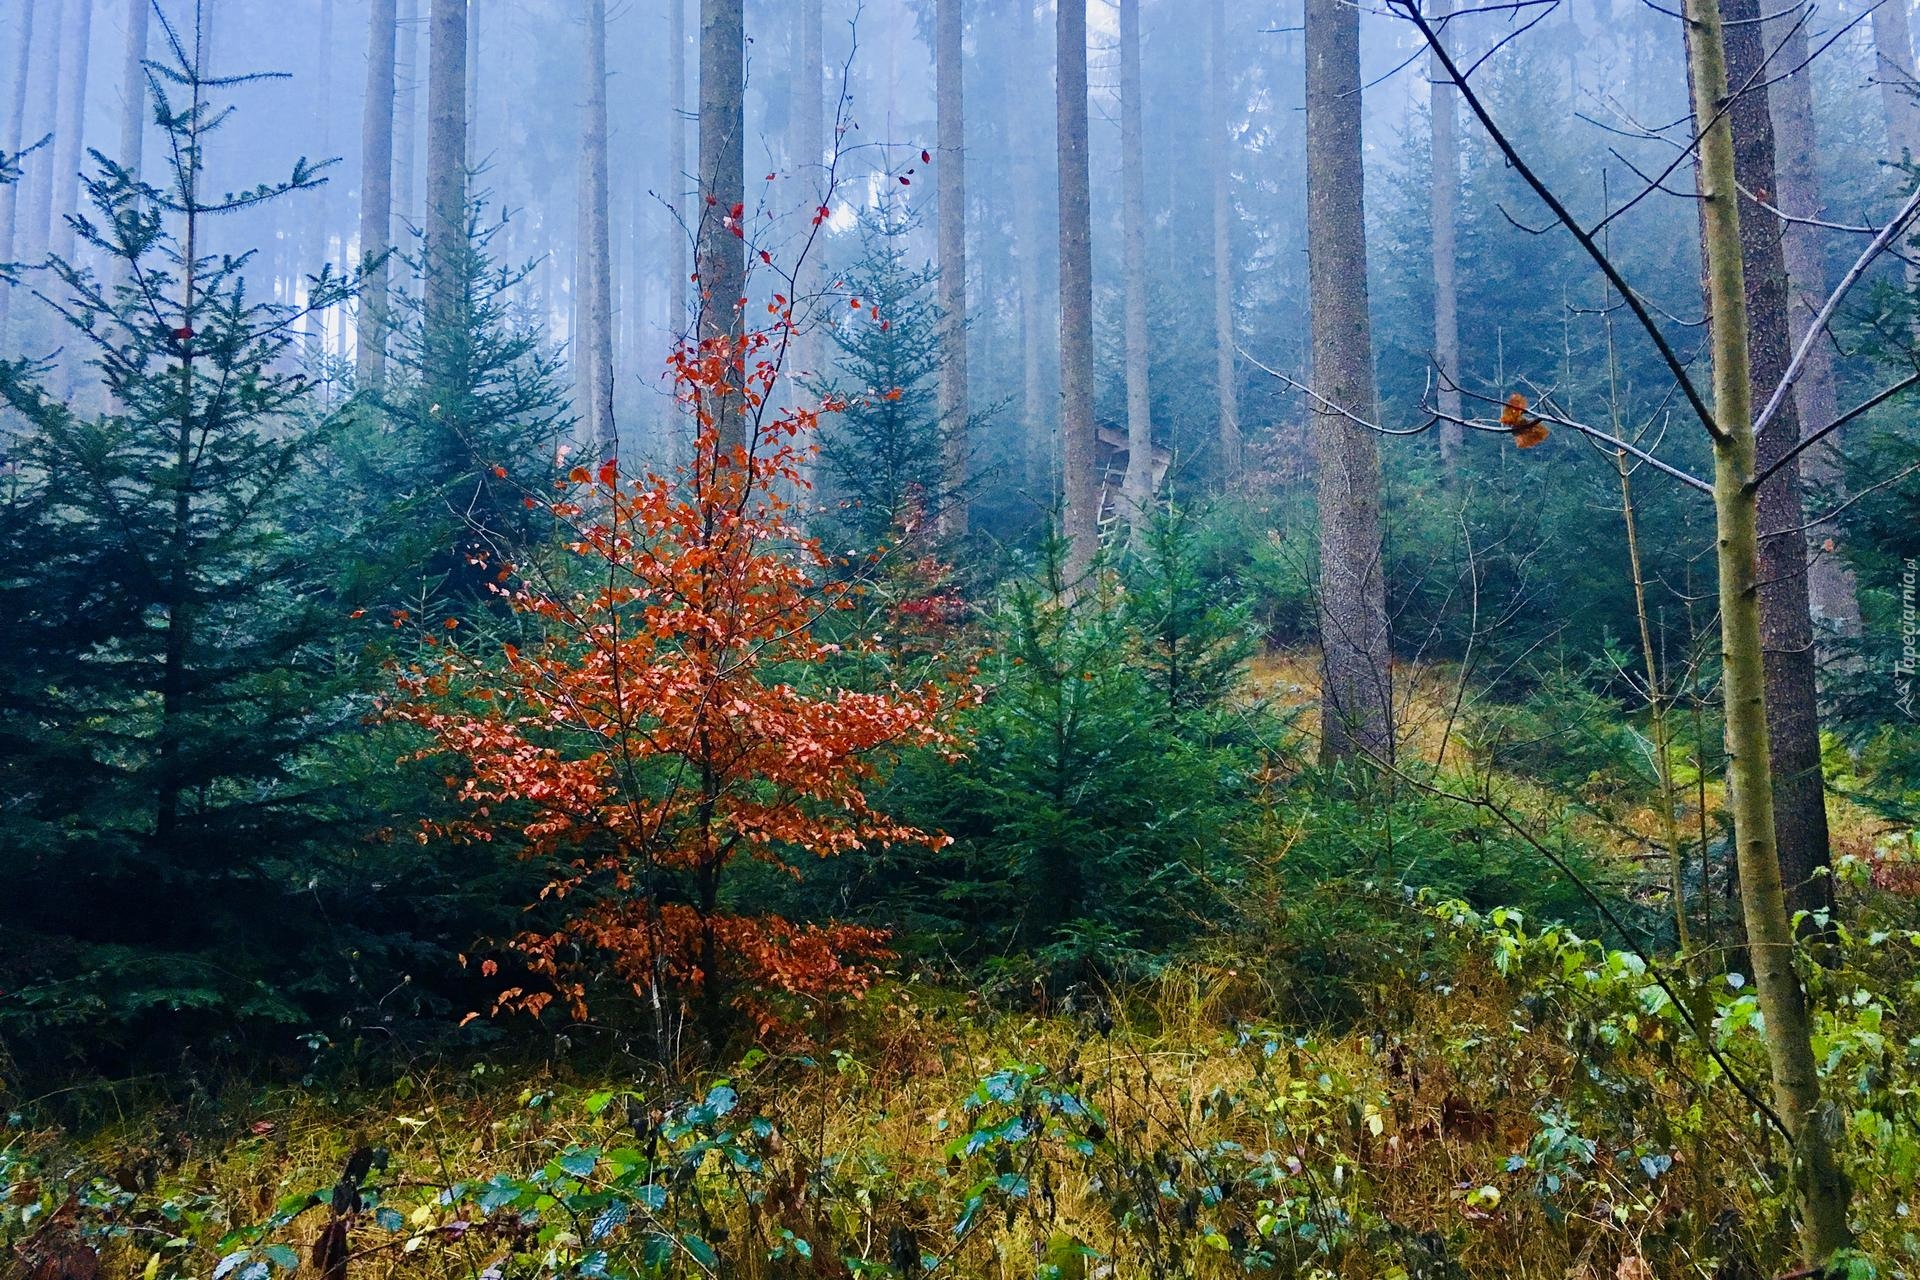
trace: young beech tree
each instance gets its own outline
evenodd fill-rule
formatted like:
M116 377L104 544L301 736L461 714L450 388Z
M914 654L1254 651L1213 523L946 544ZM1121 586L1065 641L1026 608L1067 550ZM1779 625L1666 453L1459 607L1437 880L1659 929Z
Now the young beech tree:
M757 1008L760 995L818 996L863 989L886 938L873 928L802 925L745 911L728 899L729 869L744 855L799 876L798 863L873 844L946 842L875 812L866 795L889 749L946 745L947 684L856 691L822 682L820 673L840 648L815 636L817 620L854 602L849 584L828 577L829 558L793 524L782 486L799 485L800 444L817 426L818 412L803 408L763 419L746 444L723 446L720 421L738 405L761 406L778 373L766 333L707 338L670 362L682 400L700 428L693 459L677 476L624 477L614 464L575 469L550 513L572 528L566 563L524 573L502 592L538 639L494 654L449 644L440 662L406 679L393 716L426 730L433 741L420 755L457 761L453 784L473 815L440 833L480 841L512 828L525 854L552 867L544 897L565 900L564 924L517 938L516 947L548 989L508 988L496 1008L537 1012L559 999L576 1018L586 1016L590 977L577 955L594 953L652 1009L659 1050L668 1052L683 1008L693 1000L711 1033L727 1000Z

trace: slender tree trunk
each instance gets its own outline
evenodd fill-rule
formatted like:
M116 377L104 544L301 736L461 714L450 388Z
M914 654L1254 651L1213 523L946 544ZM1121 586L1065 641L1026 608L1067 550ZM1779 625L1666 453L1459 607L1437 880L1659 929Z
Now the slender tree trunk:
M1803 507L1798 458L1790 458L1760 491L1757 499L1759 527L1776 532L1759 541L1760 601L1777 849L1789 910L1832 911L1833 897L1816 682L1816 660L1811 621ZM1787 370L1793 350L1788 314L1790 299L1780 223L1768 210L1743 202L1740 222L1752 387L1757 395L1768 398ZM1760 0L1724 0L1726 66L1732 83L1752 84L1734 100L1731 113L1736 175L1748 192L1775 192L1775 141L1762 65L1768 49L1760 25ZM1800 439L1800 422L1791 397L1755 444L1761 469L1779 461Z
M1823 202L1814 162L1817 139L1808 41L1801 11L1792 11L1767 26L1769 45L1777 48L1773 63L1784 68L1799 68L1772 83L1769 94L1775 130L1779 208L1794 218L1818 218ZM1843 637L1858 636L1861 620L1854 576L1839 550L1839 523L1828 520L1807 531L1811 557L1808 579L1810 603L1817 629ZM1791 223L1784 230L1784 251L1790 291L1789 314L1793 344L1798 347L1828 293L1828 284L1819 228ZM1810 433L1833 421L1838 411L1831 341L1824 339L1814 344L1793 391L1803 433ZM1844 482L1834 441L1830 438L1802 453L1803 473L1817 492L1818 505L1829 506L1844 498Z
M1875 49L1875 80L1879 86L1890 151L1896 160L1904 153L1920 161L1920 99L1915 98L1920 86L1915 77L1907 0L1884 0L1871 6L1871 20Z
M333 66L334 0L321 0L319 12L319 30L316 50L317 70L315 109L320 126L320 155L332 155L331 131L333 124ZM301 267L307 271L317 270L330 259L330 243L334 222L332 206L332 186L330 182L313 193L308 205L309 221L304 232L305 250ZM321 351L327 350L327 315L304 315L301 322L313 347Z
M1086 36L1086 0L1058 0L1056 44L1057 143L1059 172L1060 334L1060 460L1063 494L1062 531L1066 541L1066 576L1069 589L1076 587L1090 570L1097 551L1100 491L1094 468L1092 287Z
M481 39L482 32L481 13L483 4L470 2L467 19L466 92L467 131L466 138L466 163L470 172L478 167L479 124L481 103L480 94Z
M364 387L378 387L385 377L385 349L388 327L388 266L384 259L391 246L397 0L373 0L369 20L369 44L366 95L363 110L360 247L363 260L380 260L371 270L361 293L356 338L357 381Z
M148 93L149 89L145 65L152 0L126 0L124 55L122 77L123 94L118 161L137 179L142 174L145 127L150 108Z
M1437 405L1446 420L1438 427L1442 463L1449 477L1455 472L1464 431L1456 420L1461 416L1462 398L1457 382L1460 373L1459 352L1456 215L1460 189L1456 88L1440 66L1437 56L1431 56L1431 227L1434 293L1434 360L1438 385L1436 389ZM1443 31L1451 0L1436 0L1431 12Z
M1132 546L1143 547L1154 501L1148 334L1142 83L1139 0L1120 0L1119 13L1122 174L1122 210L1125 292L1124 330L1127 425L1129 460L1124 482L1124 497Z
M1322 759L1330 764L1365 756L1389 763L1393 756L1391 669L1382 554L1379 457L1373 433L1346 414L1372 421L1376 412L1367 292L1358 11L1341 0L1307 0L1305 14L1309 277L1313 350L1314 438L1320 530L1320 626L1323 654Z
M467 123L465 108L467 0L430 0L427 166L427 213L425 227L425 316L430 348L449 355L458 330L465 322L466 285Z
M826 189L823 65L822 0L798 0L794 63L790 79L790 119L796 175L806 196L808 216L829 198ZM812 313L819 288L818 260L825 244L817 242L806 259L796 264L793 305L794 325L790 353L793 374L800 379L817 377L820 345Z
M949 537L963 536L967 529L966 482L969 463L969 406L966 233L967 205L963 60L964 21L961 0L936 0L935 33L938 167L937 173L939 345L940 355L938 398L943 456L943 491L939 506L941 532Z
M672 207L676 210L685 210L684 195L688 189L686 133L686 0L666 0L669 36L669 98L667 114L668 158ZM689 265L687 228L678 227L674 230L669 303L672 333L676 341L687 332Z
M1021 432L1026 483L1030 493L1043 498L1052 510L1052 474L1055 452L1048 417L1044 347L1047 322L1044 307L1044 274L1042 256L1046 239L1045 217L1041 205L1042 181L1040 171L1042 116L1036 110L1023 115L1014 184L1015 249L1018 259L1021 348ZM1032 6L1022 0L1017 9L1014 37L1019 64L1030 74L1022 78L1031 83L1040 81Z
M395 89L394 156L395 164L393 190L397 219L402 228L424 226L419 201L418 179L419 115L419 46L420 0L398 0L397 9L398 24Z
M703 341L739 341L743 335L746 279L744 189L744 0L701 0L699 135L699 180L701 193L695 266L701 290L700 334ZM742 393L722 396L715 415L721 449L747 448L745 403ZM737 370L729 381L744 383L744 370Z
M25 118L32 64L33 37L37 5L35 0L22 0L17 21L17 44L9 107L0 134L0 144L9 156L17 155L27 143L25 136ZM0 185L0 263L15 259L19 223L21 185L17 184ZM10 311L12 289L0 284L0 340L4 340Z
M68 54L71 12L57 5L45 14L45 38L38 57L30 64L34 70L30 99L36 122L31 132L32 140L49 139L36 161L30 163L19 187L27 201L25 222L21 231L22 245L17 255L30 262L38 262L50 249L55 195L59 187L60 121L65 99L60 87L65 83L63 67Z
M84 163L85 106L88 83L92 26L93 0L65 0L68 22L63 42L60 75L61 94L54 144L54 204L48 247L50 254L71 262L75 245L75 234L67 218L79 212L80 172Z
M604 458L617 457L618 443L613 401L614 390L611 240L609 222L610 195L607 85L606 0L586 0L586 66L587 94L584 147L586 217L588 281L586 338L590 347L589 436Z
M1231 484L1242 468L1243 452L1239 418L1234 313L1234 272L1231 239L1232 207L1228 109L1231 88L1223 0L1209 0L1209 109L1208 154L1211 178L1214 321L1220 472L1222 480Z
M1758 504L1752 483L1757 461L1750 373L1749 324L1733 134L1727 115L1719 112L1729 86L1720 8L1716 0L1685 0L1694 118L1708 124L1700 145L1716 423L1714 474L1728 771L1742 909L1773 1079L1773 1106L1792 1138L1803 1254L1816 1267L1849 1242L1848 1193L1830 1143L1840 1124L1820 1097L1808 1005L1794 966L1795 943L1778 858L1762 621Z

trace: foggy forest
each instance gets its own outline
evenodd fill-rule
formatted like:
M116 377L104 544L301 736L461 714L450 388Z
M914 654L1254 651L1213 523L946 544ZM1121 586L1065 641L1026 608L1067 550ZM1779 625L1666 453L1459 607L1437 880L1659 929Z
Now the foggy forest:
M639 1280L643 1278L1893 1280L1920 1274L1920 95L1911 0L0 0L0 1280Z

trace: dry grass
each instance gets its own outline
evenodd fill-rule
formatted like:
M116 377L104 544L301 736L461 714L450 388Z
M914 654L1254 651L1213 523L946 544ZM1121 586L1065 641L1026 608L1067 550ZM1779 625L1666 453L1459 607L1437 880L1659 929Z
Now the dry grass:
M1688 1209L1689 1220L1709 1220L1725 1202L1710 1179L1694 1176L1636 1189L1600 1170L1590 1187L1562 1198L1577 1212L1554 1222L1505 1167L1538 1133L1537 1106L1568 1084L1577 1062L1550 1032L1507 1043L1513 1006L1491 974L1419 998L1378 1030L1324 1039L1235 1035L1218 1014L1248 1004L1250 976L1230 966L1191 965L1107 1008L1120 1022L1103 1034L1086 1013L989 1014L953 991L897 986L874 993L815 1068L784 1052L734 1074L743 1109L775 1121L757 1175L731 1178L713 1159L701 1168L726 1276L849 1275L841 1256L883 1263L902 1229L950 1275L1025 1280L1059 1237L1084 1243L1101 1255L1091 1274L1276 1275L1405 1276L1408 1257L1438 1251L1466 1276L1564 1275L1583 1265L1605 1273L1641 1257L1640 1234ZM478 1220L471 1185L502 1171L524 1177L570 1146L633 1143L619 1106L592 1115L586 1101L596 1090L637 1088L649 1109L707 1088L704 1077L681 1086L561 1064L426 1071L384 1091L328 1101L304 1090L273 1093L232 1109L223 1127L192 1138L147 1194L196 1204L206 1220L189 1255L159 1251L174 1275L207 1275L227 1230L262 1221L286 1198L331 1185L353 1147L368 1142L391 1150L389 1173L374 1178L406 1227L355 1226L351 1280L480 1276L508 1250L501 1236L448 1233L448 1223ZM1063 1139L1031 1141L1010 1156L1031 1184L1025 1200L995 1209L964 1239L953 1233L969 1189L995 1169L991 1153L956 1161L949 1148L979 1118L962 1104L986 1076L1017 1063L1047 1064L1042 1081L1076 1093L1099 1112L1105 1137L1097 1158L1076 1157ZM1306 1247L1293 1264L1249 1271L1223 1243L1257 1239L1261 1207L1279 1201L1352 1231L1323 1257ZM133 1124L75 1146L42 1139L59 1158L112 1168L166 1147L169 1137ZM1144 1170L1163 1186L1148 1215L1124 1227L1113 1210L1118 1185ZM782 1227L812 1241L815 1258L802 1269L765 1257ZM140 1273L156 1240L142 1233L108 1256L111 1274ZM273 1236L307 1254L326 1212L314 1208ZM1262 1165L1282 1171L1273 1187L1253 1187ZM444 1204L443 1188L464 1181L470 1189ZM1505 1188L1497 1205L1476 1189ZM1141 1219L1159 1215L1157 1242ZM1226 1186L1216 1205L1200 1193Z

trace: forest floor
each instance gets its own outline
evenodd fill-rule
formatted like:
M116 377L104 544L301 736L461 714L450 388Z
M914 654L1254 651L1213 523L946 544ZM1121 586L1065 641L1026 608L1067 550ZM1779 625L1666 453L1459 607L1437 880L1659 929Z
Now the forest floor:
M0 1242L24 1269L98 1250L103 1275L226 1280L670 1276L1116 1277L1161 1276L1551 1277L1766 1276L1791 1270L1779 1168L1729 1068L1761 1079L1763 1059L1739 990L1703 987L1687 1012L1633 955L1459 906L1407 904L1421 963L1353 995L1351 1005L1315 1026L1276 1025L1292 958L1249 943L1203 948L1149 979L1008 1001L897 973L859 1000L774 1032L721 1067L664 1073L614 1053L607 1028L559 1032L538 1049L431 1059L366 1075L338 1065L297 1086L226 1085L148 1108L103 1092L87 1136L16 1120L0 1151ZM1452 672L1423 667L1403 679L1412 752L1465 787L1475 776ZM1897 1163L1855 1170L1869 1237L1891 1257L1911 1248ZM1611 857L1641 862L1658 837L1652 810L1579 804L1576 829ZM1312 701L1313 655L1273 655L1255 663L1255 686L1285 710ZM1515 813L1566 819L1568 797L1505 773L1493 781ZM1883 833L1872 817L1841 803L1834 811L1840 847L1869 849ZM1871 1143L1873 1160L1920 1159L1912 1132ZM1706 1012L1720 1058L1699 1051L1691 1027ZM1910 1062L1876 1086L1913 1094ZM82 1280L73 1269L29 1272L42 1280ZM1898 1044L1890 1011L1872 1033Z

